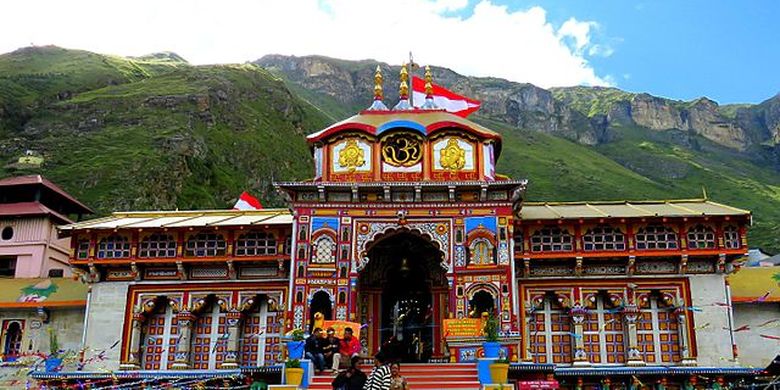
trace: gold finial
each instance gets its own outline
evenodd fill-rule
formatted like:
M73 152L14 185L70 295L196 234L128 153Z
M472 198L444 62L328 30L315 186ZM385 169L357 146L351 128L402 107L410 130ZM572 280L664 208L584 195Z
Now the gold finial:
M404 63L401 68L400 73L400 79L399 94L402 99L408 99L408 76L407 65L408 64Z
M433 81L432 73L430 67L431 66L426 65L425 70L425 88L426 96L430 98L433 94L432 79Z
M375 84L374 87L374 99L382 101L383 97L383 90L382 85L383 77L381 71L380 65L377 65L374 77Z

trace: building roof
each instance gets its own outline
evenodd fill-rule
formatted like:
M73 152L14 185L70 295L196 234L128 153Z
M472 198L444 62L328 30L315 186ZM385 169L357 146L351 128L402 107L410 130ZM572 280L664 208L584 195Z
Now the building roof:
M443 110L416 110L394 111L364 111L360 113L317 132L307 136L308 142L317 142L327 138L343 130L355 130L364 132L370 135L379 135L386 131L396 128L406 128L418 131L426 136L447 128L458 128L482 137L496 140L496 159L500 153L501 134L500 134L467 119L447 112Z
M736 208L704 199L695 199L691 200L639 201L591 202L528 202L524 203L520 212L520 218L525 220L593 219L606 218L661 217L727 216L750 216L750 211Z
M82 214L91 214L95 212L87 206L76 199L58 186L40 175L29 175L27 176L21 176L9 177L0 179L0 186L6 194L10 194L15 191L22 192L26 189L34 187L41 187L53 195L54 201L62 206L57 208L52 204L47 204L48 207L59 209L65 213ZM41 200L30 197L29 199L19 199L13 202ZM4 201L0 198L0 204Z
M780 265L773 267L742 267L736 273L729 275L727 279L731 288L732 302L752 303L755 302L780 302Z
M100 230L104 229L135 228L161 228L237 226L257 225L261 226L270 225L292 225L292 216L287 209L263 209L261 210L212 210L178 211L123 212L117 212L108 217L95 219L58 227L61 231L66 232L75 230L92 229Z
M85 306L88 289L87 285L79 281L68 278L21 278L19 279L2 279L2 289L0 289L0 308L72 307Z
M0 217L10 217L29 216L46 215L51 216L57 223L72 223L73 221L59 213L47 207L39 202L20 202L18 203L0 203Z

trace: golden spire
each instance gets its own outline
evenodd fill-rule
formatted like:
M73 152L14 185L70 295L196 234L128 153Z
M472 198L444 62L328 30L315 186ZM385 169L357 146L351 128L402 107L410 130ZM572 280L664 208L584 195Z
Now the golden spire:
M431 97L433 94L432 79L433 81L432 73L430 67L431 66L426 65L425 70L425 89L426 97Z
M381 71L380 65L377 65L374 77L374 100L383 100L383 90L382 85L383 77Z
M401 68L400 73L400 78L399 95L401 99L408 99L408 76L407 65L408 64L404 63Z

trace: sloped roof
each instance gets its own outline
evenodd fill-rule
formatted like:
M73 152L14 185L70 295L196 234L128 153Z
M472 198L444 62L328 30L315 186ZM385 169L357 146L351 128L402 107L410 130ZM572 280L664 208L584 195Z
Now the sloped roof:
M60 231L66 232L75 230L94 229L143 228L212 227L219 226L276 225L292 225L292 216L287 209L264 209L262 210L209 210L175 211L123 212L116 212L110 216L72 224L59 227Z
M78 214L91 214L95 212L84 204L47 179L39 175L30 175L26 176L21 176L9 177L0 179L0 187L5 191L13 190L13 187L18 187L41 186L49 191L59 197L67 203L66 212ZM34 199L28 199L31 201Z
M705 216L749 216L751 212L704 199L694 199L692 200L639 201L591 202L530 202L524 203L520 212L520 218L524 220L592 219L607 218L656 217L682 217Z
M0 308L57 307L74 307L85 306L88 289L87 285L79 281L67 278L22 278L18 279L2 279L2 289L0 289Z
M772 267L742 267L735 273L728 276L727 279L731 288L732 302L780 302L780 266Z
M47 207L39 202L20 202L18 203L0 203L0 217L15 217L24 216L47 215L51 216L57 223L72 223L73 221L59 213Z

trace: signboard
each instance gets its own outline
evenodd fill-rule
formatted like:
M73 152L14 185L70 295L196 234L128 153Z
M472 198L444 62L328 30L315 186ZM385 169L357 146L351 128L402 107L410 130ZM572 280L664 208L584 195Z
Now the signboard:
M360 338L361 324L353 322L346 321L330 320L323 321L323 325L322 329L326 330L332 326L336 332L336 336L340 339L343 338L344 329L348 327L352 329L353 333L353 337Z
M483 323L482 319L476 318L465 318L461 319L443 319L443 334L447 337L479 337L483 335Z
M559 389L559 382L555 380L539 380L537 381L519 381L518 384L519 390L531 390L554 389Z

